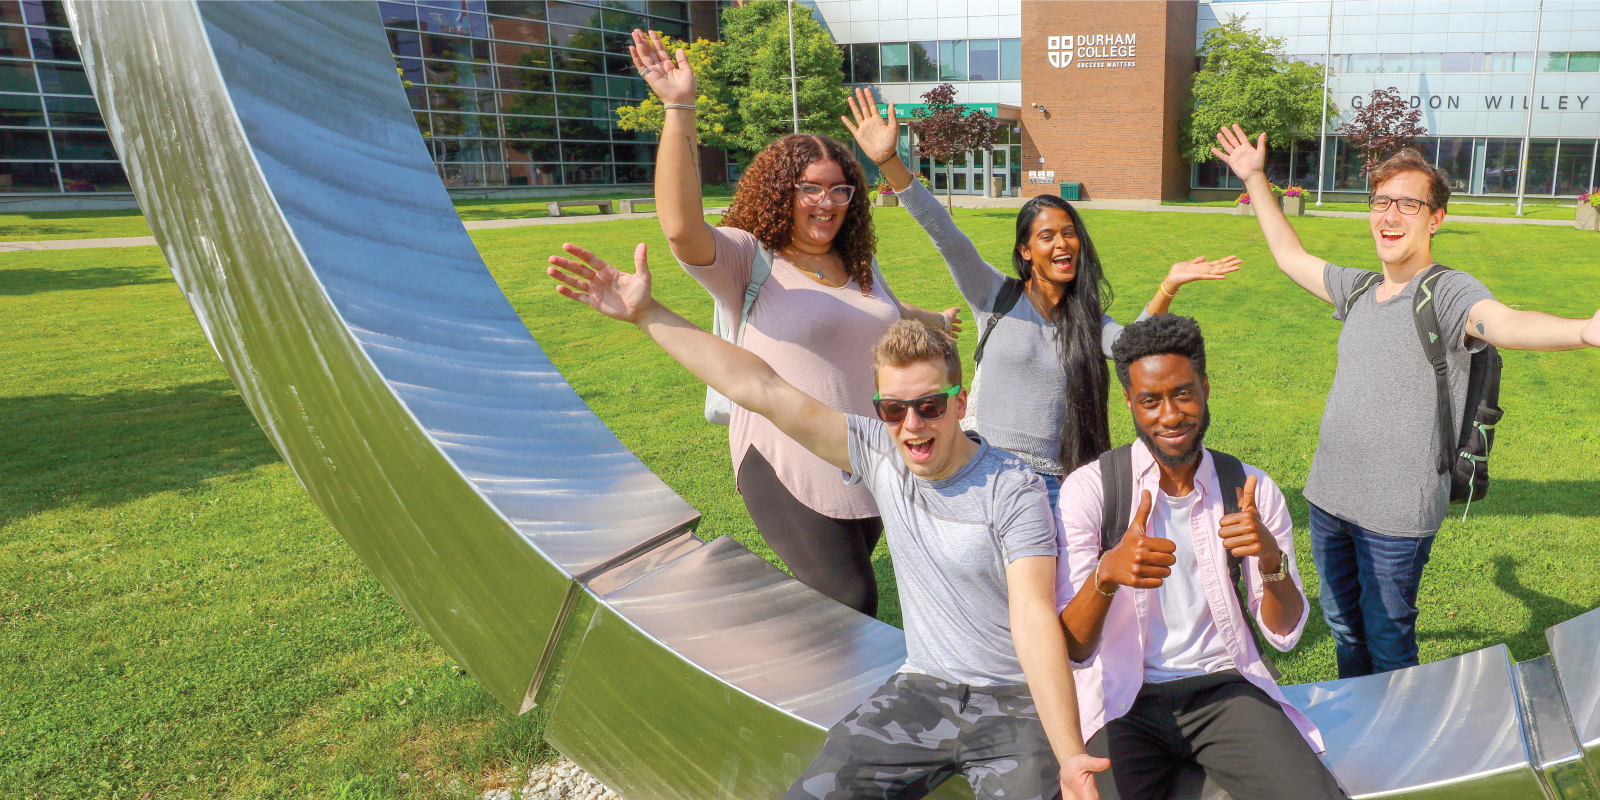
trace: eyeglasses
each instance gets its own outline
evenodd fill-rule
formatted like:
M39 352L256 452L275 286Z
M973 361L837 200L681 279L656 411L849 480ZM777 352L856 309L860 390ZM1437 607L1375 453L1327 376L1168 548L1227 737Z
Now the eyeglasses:
M961 386L957 384L944 391L927 395L909 401L891 398L882 398L880 394L875 393L873 400L874 407L878 415L885 423L893 425L902 423L905 419L908 411L914 409L918 417L926 421L932 421L940 418L947 412L949 400L961 391Z
M799 190L805 202L810 205L819 205L825 194L837 205L848 205L851 201L855 192L855 186L848 184L840 184L826 188L817 184L807 183L794 184Z
M1430 206L1427 202L1410 198L1391 198L1381 195L1371 195L1369 199L1369 207L1374 212L1382 212L1387 210L1391 203L1397 204L1400 212L1405 215L1416 215L1423 206Z

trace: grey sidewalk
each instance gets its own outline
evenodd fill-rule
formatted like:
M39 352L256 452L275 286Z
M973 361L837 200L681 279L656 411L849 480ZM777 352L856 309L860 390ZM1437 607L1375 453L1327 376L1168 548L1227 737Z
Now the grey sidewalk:
M655 212L596 215L469 221L462 223L468 231L547 225L558 225L655 218ZM154 237L128 237L121 238L0 242L0 253L28 251L141 246L152 246L156 244ZM1090 200L1074 202L1079 209L1121 210L1166 213L1214 214L1232 214L1234 209L1227 207L1184 206L1159 205L1150 201ZM1573 228L1573 221L1451 215L1446 222L1530 225ZM1027 198L987 198L967 195L954 197L954 205L958 208L979 209L1021 208ZM1368 214L1360 212L1307 210L1305 216L1366 219ZM705 209L706 214L723 214L727 208L718 207Z

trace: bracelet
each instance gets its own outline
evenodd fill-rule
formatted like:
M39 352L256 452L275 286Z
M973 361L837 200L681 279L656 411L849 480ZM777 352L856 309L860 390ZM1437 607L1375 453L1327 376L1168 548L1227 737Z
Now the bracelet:
M1114 597L1118 589L1114 589L1110 592L1107 592L1100 588L1099 571L1101 564L1097 563L1094 573L1094 585L1097 592L1106 597Z
M881 160L875 161L873 162L875 166L881 166L891 160L898 156L898 152L891 152L890 155Z
M1165 290L1165 283L1164 280L1158 284L1158 292L1166 296L1170 299L1175 299L1176 295Z
M696 110L697 106L695 104L669 103L663 104L665 109L675 109Z
M938 313L942 321L942 326L941 330L948 333L951 327L951 322L950 317L942 313Z

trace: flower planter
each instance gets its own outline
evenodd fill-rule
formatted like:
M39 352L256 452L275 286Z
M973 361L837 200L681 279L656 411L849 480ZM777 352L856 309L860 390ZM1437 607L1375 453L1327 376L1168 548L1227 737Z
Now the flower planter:
M1234 212L1236 215L1255 216L1255 212L1252 204L1246 203L1240 203L1235 205Z
M1600 231L1600 209L1588 203L1580 203L1576 206L1576 213L1575 228L1581 230Z
M1283 212L1288 216L1302 216L1304 213L1304 197L1294 197L1284 196L1281 201Z
M881 207L895 207L899 206L899 201L897 196L892 194L878 194L874 200L874 205Z

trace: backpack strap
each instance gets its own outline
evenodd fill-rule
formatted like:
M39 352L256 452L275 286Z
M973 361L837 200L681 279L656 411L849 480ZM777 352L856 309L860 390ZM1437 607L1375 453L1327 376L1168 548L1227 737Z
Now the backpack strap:
M1101 556L1117 545L1124 536L1131 522L1132 471L1131 445L1125 445L1102 453L1099 457L1103 497L1100 551Z
M1360 281L1347 297L1344 309L1344 318L1348 319L1349 314L1355 303L1362 295L1382 280L1382 273L1372 272L1360 279Z
M1238 497L1245 484L1246 476L1242 462L1234 456L1208 448L1217 474L1225 515L1240 512ZM1259 635L1258 627L1250 615L1248 597L1243 576L1243 558L1227 552L1230 581L1237 597L1241 614L1249 627ZM1273 662L1265 657L1266 649L1258 638L1257 648L1264 666L1275 681L1281 678L1281 674Z
M745 292L741 311L732 341L733 344L742 346L742 336L750 314L764 283L770 275L773 267L773 253L763 244L758 244L758 251L751 265L751 276Z
M1438 320L1434 291L1438 281L1450 268L1435 263L1420 276L1414 309L1414 321L1419 340L1434 372L1436 380L1436 414L1440 443L1437 471L1441 475L1449 471L1456 442L1448 375L1448 367L1445 344Z
M981 337L974 351L974 371L982 360L986 344L999 320L1009 314L1023 293L1023 282L1013 277L1005 277L990 318Z

